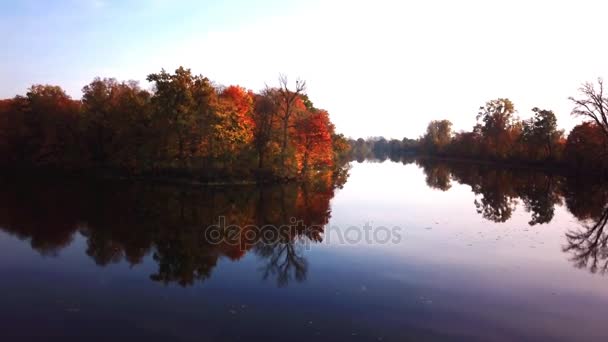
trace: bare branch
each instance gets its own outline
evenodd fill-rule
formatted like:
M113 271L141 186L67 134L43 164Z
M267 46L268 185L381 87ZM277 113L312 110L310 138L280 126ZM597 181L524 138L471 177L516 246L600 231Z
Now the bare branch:
M608 98L604 96L603 79L598 78L597 83L597 90L595 85L589 82L584 83L578 91L585 97L581 99L576 99L572 97L568 98L576 105L572 111L572 115L577 116L585 117L594 121L602 130L604 134L608 137Z

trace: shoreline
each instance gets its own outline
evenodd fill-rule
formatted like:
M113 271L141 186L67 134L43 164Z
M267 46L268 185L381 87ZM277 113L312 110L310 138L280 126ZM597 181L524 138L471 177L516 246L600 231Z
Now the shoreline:
M581 177L586 176L599 176L608 179L608 173L599 169L593 169L575 168L564 162L551 162L547 161L541 162L517 161L511 160L497 160L473 158L449 156L440 156L424 154L416 154L414 155L406 156L401 160L413 159L411 160L426 159L440 161L462 163L466 163L482 165L486 165L511 169L524 169L554 173L567 176Z
M113 181L135 183L147 183L165 185L199 187L225 187L266 186L303 183L305 179L301 177L254 177L211 177L206 179L193 173L191 175L183 174L173 176L169 175L155 174L142 174L136 175L114 170L62 170L42 168L20 169L8 169L4 168L0 173L0 179L4 180L19 179L33 179L49 181Z

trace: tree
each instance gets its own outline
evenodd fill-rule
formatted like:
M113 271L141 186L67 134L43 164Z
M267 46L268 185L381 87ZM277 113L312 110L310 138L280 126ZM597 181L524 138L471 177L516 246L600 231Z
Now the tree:
M212 132L214 138L217 143L214 152L214 157L220 157L220 160L234 159L244 147L245 144L251 143L253 136L253 131L254 121L252 116L253 106L253 95L240 86L229 86L221 91L214 109L213 114L214 119Z
M478 131L474 131L472 132L460 132L455 134L451 144L449 147L449 153L457 156L464 157L480 157L480 148L482 144L482 138Z
M363 162L366 158L371 158L371 145L366 141L362 138L359 138L355 141L351 141L350 146L351 144L351 149L353 157L359 162Z
M331 169L338 161L345 162L349 146L343 136L337 135L326 111L315 108L310 98L304 92L307 86L303 80L296 81L295 90L289 89L286 77L281 76L279 88L266 88L259 95L236 85L226 87L216 85L201 75L193 75L189 69L179 67L173 74L162 70L158 73L148 75L147 80L153 83L153 90L149 92L140 88L136 81L120 82L112 78L97 78L82 88L83 94L81 101L72 100L60 87L36 85L29 89L27 95L0 101L0 164L22 168L35 168L41 166L57 168L87 168L131 174L177 177L193 177L205 181L215 181L219 178L232 179L265 173L263 180L295 178L303 172Z
M152 100L155 108L154 119L158 126L163 144L162 158L168 161L170 166L175 160L180 167L187 167L192 161L194 156L202 152L213 155L214 151L214 139L212 139L212 130L216 129L213 123L211 102L215 92L209 80L201 75L193 76L190 70L179 67L173 75L168 73L163 69L159 74L151 74L146 78L150 82L154 82L155 90Z
M501 98L486 102L485 106L480 107L477 117L477 121L481 121L478 125L478 129L483 138L484 148L486 155L503 159L508 157L512 148L517 134L517 130L513 130L515 118L515 108L512 102L506 98Z
M295 142L297 154L296 158L300 174L305 175L308 173L310 166L314 166L317 169L324 166L332 166L334 158L332 142L333 126L330 122L328 112L321 110L315 110L298 119L295 126L296 128Z
M417 140L404 137L401 142L402 152L402 154L411 153L417 152L419 147L419 141Z
M22 166L34 167L38 166L58 168L69 168L75 166L77 160L81 156L78 131L78 126L80 103L71 99L60 87L48 85L33 85L24 97L15 97L10 120L11 129L8 138L12 147L16 163Z
M421 138L423 147L427 152L440 154L444 152L447 145L451 142L452 136L452 130L451 132L452 123L448 120L434 120L429 123L425 135Z
M84 138L93 163L100 166L111 166L138 170L143 169L153 156L150 150L146 148L154 138L150 131L150 94L140 88L136 81L118 82L114 79L96 79L83 88L83 112L82 123L84 130Z
M598 78L597 83L597 88L593 83L589 82L584 83L579 90L583 98L579 99L576 99L572 97L568 98L575 104L572 115L590 119L601 129L604 135L608 138L608 97L604 94L603 83L603 79Z
M104 165L109 157L113 152L109 145L113 143L113 135L115 134L111 121L123 117L116 112L115 103L112 103L112 97L116 95L116 89L119 83L114 79L102 79L96 78L94 81L82 88L83 95L82 99L83 103L84 118L84 122L88 146L93 161Z
M332 141L334 157L334 163L340 165L345 165L348 161L348 156L350 152L350 146L346 137L342 134L336 134L335 131L332 135Z
M0 165L8 165L14 162L14 153L16 148L15 143L12 139L15 134L15 129L17 128L13 121L16 119L15 110L17 101L14 99L7 99L5 100L0 100Z
M545 157L548 159L555 159L555 151L563 135L563 130L557 130L557 120L555 114L549 110L542 110L536 107L531 110L534 112L534 116L530 119L523 122L522 138L529 152L534 154L535 160L538 153L532 152L537 150L540 147L545 150Z
M295 111L297 101L298 99L305 109L305 104L300 97L306 90L306 82L300 79L296 79L295 90L291 91L288 87L288 78L284 75L280 75L279 80L280 108L280 117L282 121L282 133L281 156L281 165L284 173L286 170L286 163L285 165L288 143L288 132L292 115Z
M596 170L599 168L605 168L608 166L604 158L600 157L604 155L607 139L602 130L598 125L592 122L586 122L573 128L567 139L564 152L564 159L572 166L580 170Z
M372 151L374 155L374 157L381 161L383 161L387 159L388 155L388 149L389 145L387 140L383 137L379 137L372 140Z
M254 146L257 153L258 163L258 171L265 168L269 145L273 138L274 127L276 122L278 107L277 93L274 89L266 88L262 93L255 96L255 101L253 113L254 128L253 139Z

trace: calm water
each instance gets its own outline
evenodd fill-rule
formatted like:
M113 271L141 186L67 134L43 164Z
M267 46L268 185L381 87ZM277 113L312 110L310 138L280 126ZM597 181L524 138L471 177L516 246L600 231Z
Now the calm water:
M356 340L367 341L436 340L607 340L608 332L605 322L608 312L608 228L604 229L607 219L608 187L527 170L508 170L469 164L449 164L426 161L411 163L354 163L343 189L335 189L322 179L306 186L215 188L202 191L151 185L4 182L0 194L0 324L2 340L122 340L171 341L258 340ZM239 225L241 234L255 230L252 225L281 226L294 218L310 228L296 229L264 240L212 242L205 238L206 227L219 223L221 216L227 225Z

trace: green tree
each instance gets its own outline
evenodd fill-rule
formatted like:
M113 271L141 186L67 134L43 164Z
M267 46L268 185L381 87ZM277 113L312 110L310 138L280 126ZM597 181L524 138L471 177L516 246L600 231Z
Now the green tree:
M83 108L82 124L84 128L85 140L93 162L97 165L127 168L134 170L140 170L146 167L152 157L149 145L155 138L151 131L150 104L150 94L140 88L136 81L118 82L114 79L103 79L97 78L88 85L84 87L82 100Z
M542 110L536 107L531 110L534 112L534 116L530 119L523 122L522 138L529 152L535 155L539 155L536 152L540 147L545 153L545 157L549 159L556 159L555 151L563 134L563 130L558 130L557 125L557 120L555 114L550 110Z
M155 90L152 100L154 107L154 115L164 147L162 153L163 157L171 166L175 160L180 167L188 167L196 156L204 149L208 154L213 155L214 143L213 139L208 139L215 128L212 116L212 107L211 103L214 90L210 82L206 77L193 75L190 70L179 67L173 75L168 73L163 69L159 74L150 74L147 78L149 82L154 82Z

